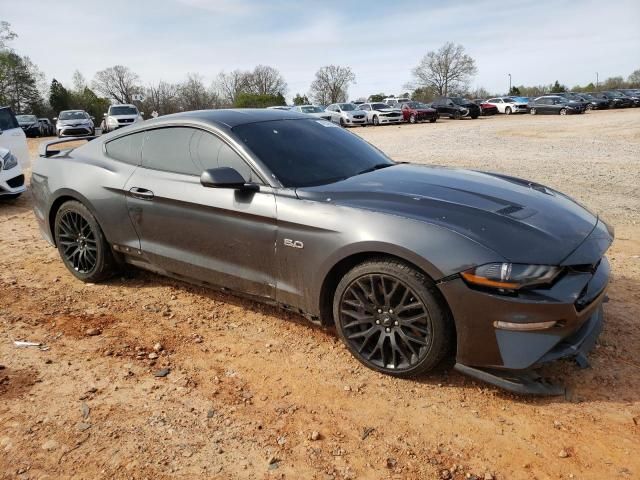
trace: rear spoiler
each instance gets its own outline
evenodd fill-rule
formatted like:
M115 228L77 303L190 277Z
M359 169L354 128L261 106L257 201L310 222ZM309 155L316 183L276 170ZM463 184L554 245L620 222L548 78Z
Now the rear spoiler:
M42 142L39 147L39 157L50 157L59 153L64 149L57 148L52 150L48 150L50 146L62 144L77 141L90 141L96 138L96 136L86 136L82 137L68 137L63 139L59 139L50 141Z

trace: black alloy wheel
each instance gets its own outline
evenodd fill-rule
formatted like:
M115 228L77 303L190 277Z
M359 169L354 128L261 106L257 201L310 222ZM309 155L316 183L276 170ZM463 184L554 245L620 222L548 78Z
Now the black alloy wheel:
M535 107L532 107L530 110L530 114L532 115L536 115L537 111Z
M64 264L71 272L77 278L86 282L99 282L111 276L114 271L114 259L110 248L97 222L89 210L78 201L69 201L61 206L56 215L54 227L54 234L57 247Z
M361 264L349 272L339 284L334 301L334 317L339 334L352 354L367 367L396 376L413 376L430 370L442 360L451 343L451 330L445 312L432 284L424 276L407 265L394 261L380 261Z

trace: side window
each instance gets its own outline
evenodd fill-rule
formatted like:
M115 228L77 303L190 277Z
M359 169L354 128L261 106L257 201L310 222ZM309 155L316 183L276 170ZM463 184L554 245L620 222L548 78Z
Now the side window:
M221 167L231 167L238 171L248 182L263 183L244 160L222 140L210 133L198 130L193 136L191 142L191 154L194 161L200 168L199 175L203 170Z
M105 144L105 149L108 156L116 160L135 165L140 165L141 159L142 144L146 132L140 132L115 139Z
M142 154L142 166L146 168L189 175L201 175L202 169L193 162L190 152L190 144L192 136L198 131L194 129L183 127L169 127L146 131Z

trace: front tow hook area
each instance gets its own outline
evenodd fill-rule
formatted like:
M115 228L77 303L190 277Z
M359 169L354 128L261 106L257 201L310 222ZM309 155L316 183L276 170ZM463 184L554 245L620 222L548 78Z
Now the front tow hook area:
M500 388L511 392L524 395L553 396L565 395L567 388L563 385L558 385L547 382L544 378L532 371L526 371L518 372L489 369L482 369L470 367L460 363L456 363L454 369L464 374Z

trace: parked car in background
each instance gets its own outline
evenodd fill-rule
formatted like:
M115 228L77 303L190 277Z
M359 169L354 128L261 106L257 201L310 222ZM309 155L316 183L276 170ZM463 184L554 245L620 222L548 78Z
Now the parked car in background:
M529 105L530 112L532 115L541 114L557 114L562 115L583 113L584 107L580 103L569 100L563 96L555 95L548 95L535 98Z
M41 131L43 132L43 136L51 136L55 135L55 127L51 121L47 118L38 118L38 120L41 125Z
M17 157L7 148L0 147L0 199L14 199L20 196L26 190L25 183L25 178L21 167Z
M480 115L480 107L466 98L460 97L440 97L432 103L432 108L436 109L440 116L445 115L452 119L461 119L465 117L469 117L476 120Z
M410 101L410 99L405 97L398 98L392 97L387 97L381 102L391 106L396 107L403 103Z
M291 110L292 107L290 106L285 105L283 106L271 106L266 108L268 109L272 109L286 111Z
M579 99L586 104L585 106L586 110L595 110L608 109L610 106L610 100L603 98L598 98L592 94L588 93L576 93L575 97Z
M582 112L590 110L588 107L590 103L578 95L574 93L570 92L562 92L558 93L553 93L553 95L560 96L568 100L569 101L574 102L580 104L582 108Z
M496 98L487 99L487 103L494 105L497 109L499 113L509 115L513 113L528 113L528 103L526 102L517 101L514 97L496 97Z
M389 106L388 104L377 102L379 103L364 103L358 106L358 108L366 113L366 117L367 123L377 126L383 124L399 123L403 121L402 111L398 108Z
M290 110L293 111L306 114L312 116L323 119L327 120L331 120L331 114L327 112L322 108L318 106L312 105L299 105L291 108Z
M4 148L12 152L13 155L17 157L23 169L28 168L30 164L30 160L25 133L20 126L13 112L10 107L0 107L0 147Z
M362 126L367 126L367 117L366 112L362 111L355 105L351 103L336 103L328 106L325 110L330 113L331 117L330 121L337 123L344 127L355 126L357 125Z
M142 115L134 104L120 104L118 105L111 105L106 113L103 114L104 118L101 126L103 134L144 120Z
M83 110L68 110L64 111L61 111L58 117L54 118L56 121L56 133L58 137L73 136L90 136L95 135L95 129L92 117L88 113Z
M404 101L400 105L404 121L411 123L415 123L425 121L432 123L436 122L439 116L437 110L423 103L415 101Z
M628 99L632 107L636 107L640 106L640 97L638 94L628 93L620 90L616 90L611 92L611 93L619 95L620 97Z
M497 114L498 112L496 105L488 103L486 100L480 99L476 99L472 101L479 106L482 116L488 116Z
M395 162L356 135L299 113L259 110L203 110L160 117L58 153L57 141L43 145L33 167L32 186L35 219L46 241L57 248L61 262L76 279L90 284L107 280L125 264L280 305L326 327L334 327L348 350L366 367L392 376L411 377L434 370L455 345L456 369L468 375L520 393L565 394L565 388L536 381L530 369L564 357L583 361L602 330L610 266L605 254L613 240L613 229L568 196L531 181L492 173Z
M608 101L610 105L610 108L624 108L631 107L632 103L630 99L625 96L623 96L616 92L606 91L604 92L597 92L593 94L596 98L604 99Z
M35 137L42 136L42 130L41 125L38 119L35 115L20 114L16 116L19 125L22 129L27 137Z

